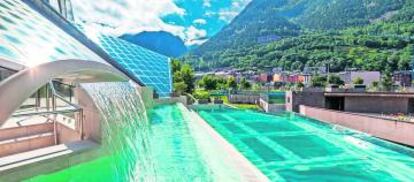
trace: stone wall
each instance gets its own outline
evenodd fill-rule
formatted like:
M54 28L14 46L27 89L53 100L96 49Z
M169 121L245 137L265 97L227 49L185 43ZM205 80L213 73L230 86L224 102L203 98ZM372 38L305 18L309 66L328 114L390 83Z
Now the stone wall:
M378 117L371 116L367 115L347 112L343 112L301 105L300 108L300 114L328 123L336 124L342 126L360 131L374 136L380 138L399 143L411 146L414 146L414 123L398 121L390 120Z

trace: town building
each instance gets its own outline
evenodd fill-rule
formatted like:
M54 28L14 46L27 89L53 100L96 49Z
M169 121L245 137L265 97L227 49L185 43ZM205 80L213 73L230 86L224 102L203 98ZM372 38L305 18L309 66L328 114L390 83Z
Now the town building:
M412 76L413 72L411 71L397 71L393 73L392 77L393 83L398 85L402 87L411 87L412 85Z
M305 85L310 85L311 83L312 75L310 74L300 74L299 77L299 82L304 84Z
M273 78L272 74L266 73L261 73L258 78L258 81L264 83L270 82L274 79Z
M295 73L290 73L292 74L286 73L275 73L273 76L273 77L272 81L276 83L302 83L305 85L309 85L311 82L312 75L311 74Z
M390 114L401 113L414 113L414 93L379 92L366 92L358 89L342 90L338 89L328 90L311 88L298 92L289 92L286 96L287 111L299 112L299 105L304 105L340 111L363 113L386 113Z
M300 75L298 74L290 74L289 76L288 74L287 81L289 83L298 83L301 81L299 79Z
M368 86L372 85L373 82L379 82L381 78L381 75L379 71L345 71L338 74L338 75L345 83L346 84L352 84L354 80L358 78L362 78L364 81L363 85L364 84Z
M327 73L327 68L323 66L321 67L305 67L303 71L304 74L319 75L326 75Z
M350 128L381 138L391 141L407 145L414 146L414 135L412 131L414 130L414 125L410 116L414 113L414 93L384 92L368 92L357 90L335 90L328 91L321 89L316 89L312 88L301 91L290 91L286 93L286 110L300 113L302 115L325 122Z
M284 82L283 75L285 74L281 73L275 73L273 76L273 80L271 81L276 82Z

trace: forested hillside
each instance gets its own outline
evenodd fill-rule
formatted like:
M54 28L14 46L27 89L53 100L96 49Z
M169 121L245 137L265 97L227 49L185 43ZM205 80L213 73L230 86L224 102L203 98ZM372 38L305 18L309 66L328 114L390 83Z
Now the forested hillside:
M381 70L388 69L393 70L410 68L413 53L414 35L414 2L407 0L354 0L344 1L322 0L254 0L239 16L221 32L185 58L189 62L202 69L209 67L225 67L230 66L238 68L264 67L281 67L287 70L300 70L307 66L320 66L329 64L335 70L340 71L346 67L361 68L369 70ZM258 38L267 35L275 35L280 38L269 43L257 43Z

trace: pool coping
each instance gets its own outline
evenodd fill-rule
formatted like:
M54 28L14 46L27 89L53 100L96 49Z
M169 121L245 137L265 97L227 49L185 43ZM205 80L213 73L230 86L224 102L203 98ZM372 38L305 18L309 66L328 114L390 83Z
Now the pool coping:
M213 128L194 110L187 107L182 104L178 104L181 111L190 114L191 117L189 118L191 122L195 122L205 129L206 133L220 146L222 146L222 148L230 157L228 162L239 172L242 176L243 181L264 182L270 181L268 177L265 175L251 162L242 154L220 134Z

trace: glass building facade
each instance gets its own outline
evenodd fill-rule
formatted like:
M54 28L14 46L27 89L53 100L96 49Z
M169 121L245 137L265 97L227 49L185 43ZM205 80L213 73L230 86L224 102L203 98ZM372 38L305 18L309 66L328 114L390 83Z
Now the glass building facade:
M50 21L23 1L17 0L0 0L0 59L6 60L26 67L30 67L49 62L58 60L77 59L89 61L95 61L107 64L109 63L106 59L98 54L70 35L60 27ZM120 65L119 69L128 73L130 77L134 77L146 86L152 87L159 97L168 97L172 91L172 78L170 68L170 62L168 57L156 53L111 36L100 35L97 39L93 39L108 55Z
M170 59L165 56L128 42L124 40L115 37L104 35L99 35L97 40L99 45L116 61L140 80L147 86L151 87L155 90L159 97L169 97L172 92L172 77L170 67Z
M74 19L73 9L71 0L43 0L44 2L49 4L51 6L57 11L65 18L68 20L73 21Z
M6 59L27 67L35 66L43 63L57 60L74 59L88 60L92 61L105 62L103 59L54 24L31 8L26 4L19 0L2 0L0 3L0 58Z

